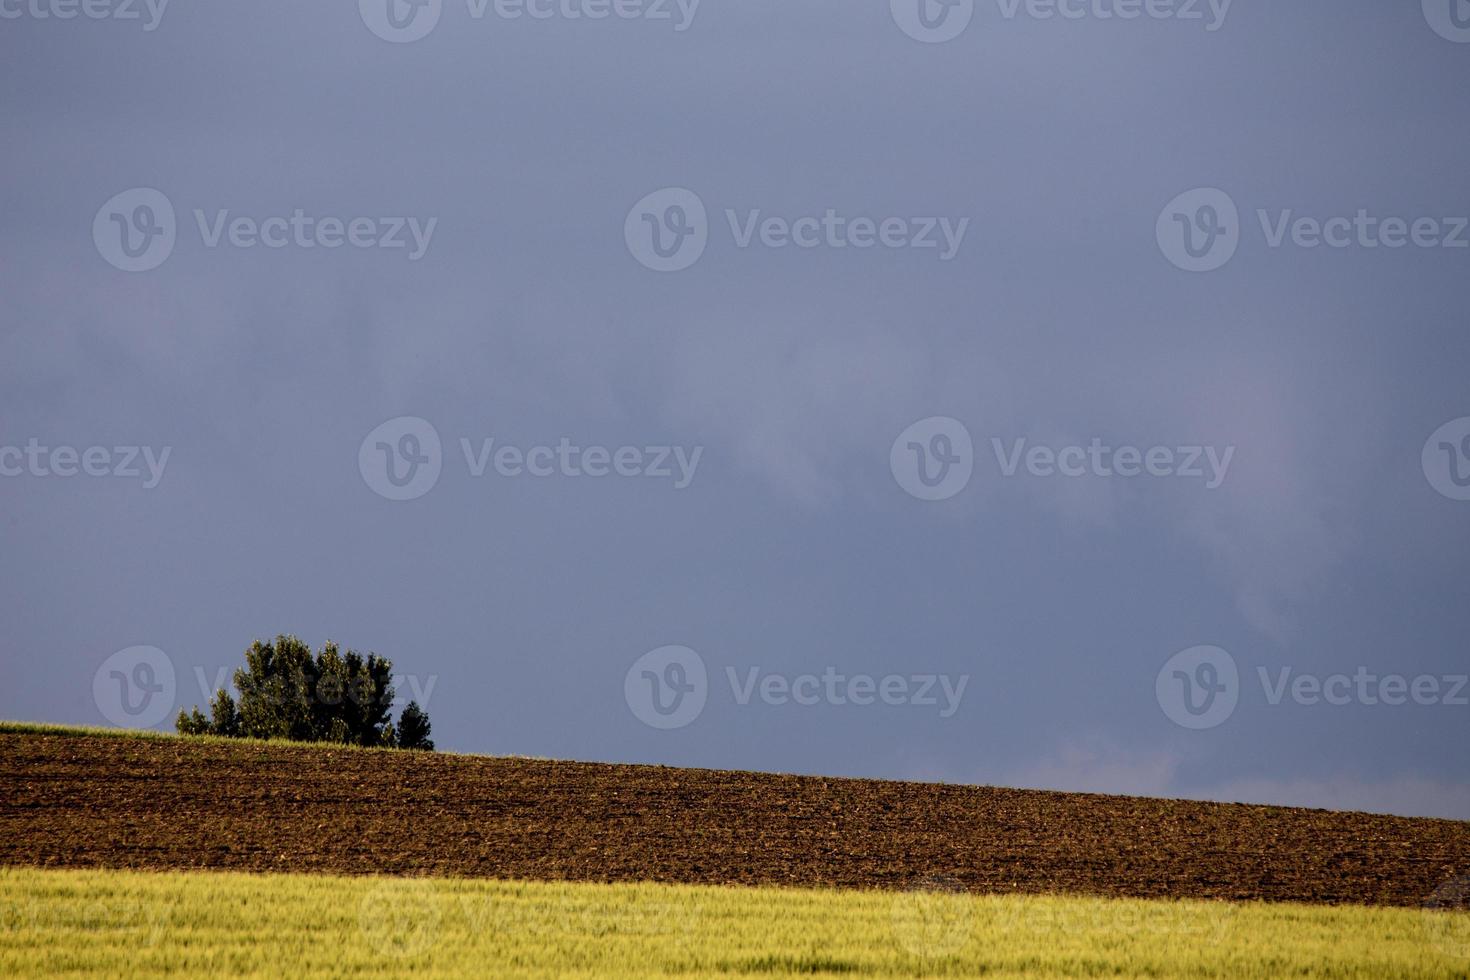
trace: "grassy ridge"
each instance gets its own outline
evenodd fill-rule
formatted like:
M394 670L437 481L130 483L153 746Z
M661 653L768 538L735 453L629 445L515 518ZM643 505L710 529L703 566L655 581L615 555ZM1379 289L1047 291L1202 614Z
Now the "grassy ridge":
M174 733L161 731L156 729L136 729L101 726L90 726L7 720L0 720L0 734L80 736L100 736L130 738L166 738L177 737Z
M274 875L68 871L0 869L0 975L120 975L387 976L610 977L755 975L952 976L1028 977L1057 976L1435 978L1464 977L1470 969L1470 915L1402 909L965 895L942 888L906 893Z
M214 735L181 735L176 732L156 729L141 729L0 720L0 735L32 735L89 738L102 737L116 739L179 741L200 742L210 744L272 746L284 745L317 747L334 751L392 752L396 750L380 746L371 747L349 744L325 742L296 742L283 739L272 740L246 737L226 737Z

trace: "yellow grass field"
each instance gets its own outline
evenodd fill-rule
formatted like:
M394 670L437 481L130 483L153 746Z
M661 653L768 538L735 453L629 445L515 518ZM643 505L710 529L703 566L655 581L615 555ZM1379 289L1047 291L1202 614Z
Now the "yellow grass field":
M584 977L795 975L879 977L982 976L999 978L1051 976L1437 978L1470 977L1470 914L1409 909L1107 900L1078 897L975 896L958 893L937 882L929 889L898 893L241 874L37 870L0 868L0 976L142 976L146 975Z

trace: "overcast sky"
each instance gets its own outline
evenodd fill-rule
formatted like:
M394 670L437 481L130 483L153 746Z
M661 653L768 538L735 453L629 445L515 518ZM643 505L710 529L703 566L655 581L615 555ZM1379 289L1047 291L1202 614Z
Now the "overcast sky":
M440 748L470 752L982 783L1359 808L1470 819L1467 574L1470 570L1470 125L1470 2L1064 0L1062 8L1000 0L739 0L489 0L122 4L95 0L75 19L65 0L0 0L0 620L0 717L91 724L170 722L257 638L284 632L388 655L430 714Z

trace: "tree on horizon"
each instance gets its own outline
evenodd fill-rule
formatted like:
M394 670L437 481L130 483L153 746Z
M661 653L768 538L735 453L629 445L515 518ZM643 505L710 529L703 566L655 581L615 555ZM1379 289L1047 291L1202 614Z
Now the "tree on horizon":
M403 709L396 729L390 717L394 693L391 683L392 661L374 654L343 650L329 640L315 656L308 645L293 635L281 634L270 642L254 641L245 653L246 666L235 671L233 681L239 700L222 688L212 696L208 718L195 706L191 712L181 710L175 724L180 734L322 742L433 751L428 714L414 701Z

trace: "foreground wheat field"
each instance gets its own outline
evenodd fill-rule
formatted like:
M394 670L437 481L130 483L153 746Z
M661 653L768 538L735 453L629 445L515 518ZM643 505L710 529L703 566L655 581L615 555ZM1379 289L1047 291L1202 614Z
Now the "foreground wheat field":
M624 977L757 975L948 976L1028 977L1051 976L1464 978L1470 967L1470 915L1409 909L969 895L936 882L927 891L883 892L633 884L533 883L476 880L16 869L0 869L0 976L119 975Z

